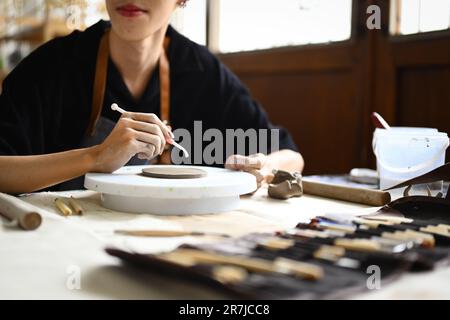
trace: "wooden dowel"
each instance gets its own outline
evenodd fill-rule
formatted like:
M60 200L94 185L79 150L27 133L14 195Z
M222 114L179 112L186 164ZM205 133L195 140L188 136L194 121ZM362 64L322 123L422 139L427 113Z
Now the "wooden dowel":
M304 193L317 196L363 204L373 206L382 206L390 202L391 198L389 192L362 188L357 188L333 184L311 181L304 179L302 181Z
M77 215L82 215L84 211L80 204L72 197L68 200L70 206Z
M11 221L17 221L19 227L25 230L35 230L40 226L42 222L42 218L35 207L18 198L4 193L0 193L0 214L4 216Z
M70 216L72 214L72 210L60 199L56 198L58 199L55 199L55 204L56 206L59 210L64 216Z

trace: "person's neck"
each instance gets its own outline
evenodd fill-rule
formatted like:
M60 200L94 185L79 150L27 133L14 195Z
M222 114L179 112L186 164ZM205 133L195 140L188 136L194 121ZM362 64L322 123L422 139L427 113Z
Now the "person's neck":
M162 28L152 35L142 40L136 41L129 41L121 39L112 29L109 36L110 48L110 55L113 62L114 62L122 76L129 90L135 99L139 99L145 89L148 82L157 66L159 58L161 54L164 37L167 28Z

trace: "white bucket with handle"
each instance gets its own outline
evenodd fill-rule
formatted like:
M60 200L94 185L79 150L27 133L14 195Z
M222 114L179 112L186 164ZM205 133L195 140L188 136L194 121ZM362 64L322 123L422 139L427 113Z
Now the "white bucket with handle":
M449 145L449 139L446 133L438 132L438 129L426 128L400 127L392 127L389 129L376 129L373 136L373 150L377 159L377 169L380 181L380 189L385 189L428 172L444 164L446 151ZM442 182L431 186L425 186L426 191L432 191L435 193L442 191ZM395 199L402 194L392 194Z

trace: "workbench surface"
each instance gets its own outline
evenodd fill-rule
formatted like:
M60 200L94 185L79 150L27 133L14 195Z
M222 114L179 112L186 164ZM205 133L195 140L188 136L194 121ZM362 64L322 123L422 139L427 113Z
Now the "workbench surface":
M179 229L227 233L236 236L252 232L268 232L294 227L297 223L323 213L343 213L352 214L367 213L373 209L359 205L309 196L282 201L267 198L267 189L263 188L251 196L243 196L239 210L225 214L194 216L160 216L114 212L100 207L100 194L90 191L79 191L56 193L45 192L26 195L22 199L39 207L44 218L41 227L34 231L21 231L4 223L0 229L0 299L203 299L226 298L219 293L190 283L158 275L148 274L141 270L130 266L123 266L117 259L106 254L104 248L111 246L142 252L155 252L171 249L182 243L214 240L202 237L160 238L139 238L113 234L114 230L139 228L158 229ZM375 290L352 297L356 299L450 299L450 267L445 267L431 272L407 274L393 283L384 286L379 290ZM55 197L77 197L87 212L82 216L62 217L53 205Z

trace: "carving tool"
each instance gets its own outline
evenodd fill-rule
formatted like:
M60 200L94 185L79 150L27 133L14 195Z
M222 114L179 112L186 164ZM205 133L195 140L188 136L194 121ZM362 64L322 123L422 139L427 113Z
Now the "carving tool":
M174 138L173 132L169 131L170 136L171 134L171 139L166 139L166 142L181 150L183 153L184 157L188 158L189 156L189 154L187 150L182 146L173 140ZM127 111L121 108L115 103L114 102L111 106L112 111L116 111L122 114L126 113Z
M215 236L227 238L231 236L226 234L209 232L186 231L178 230L115 230L116 235L117 234L140 237L170 237L193 236Z

